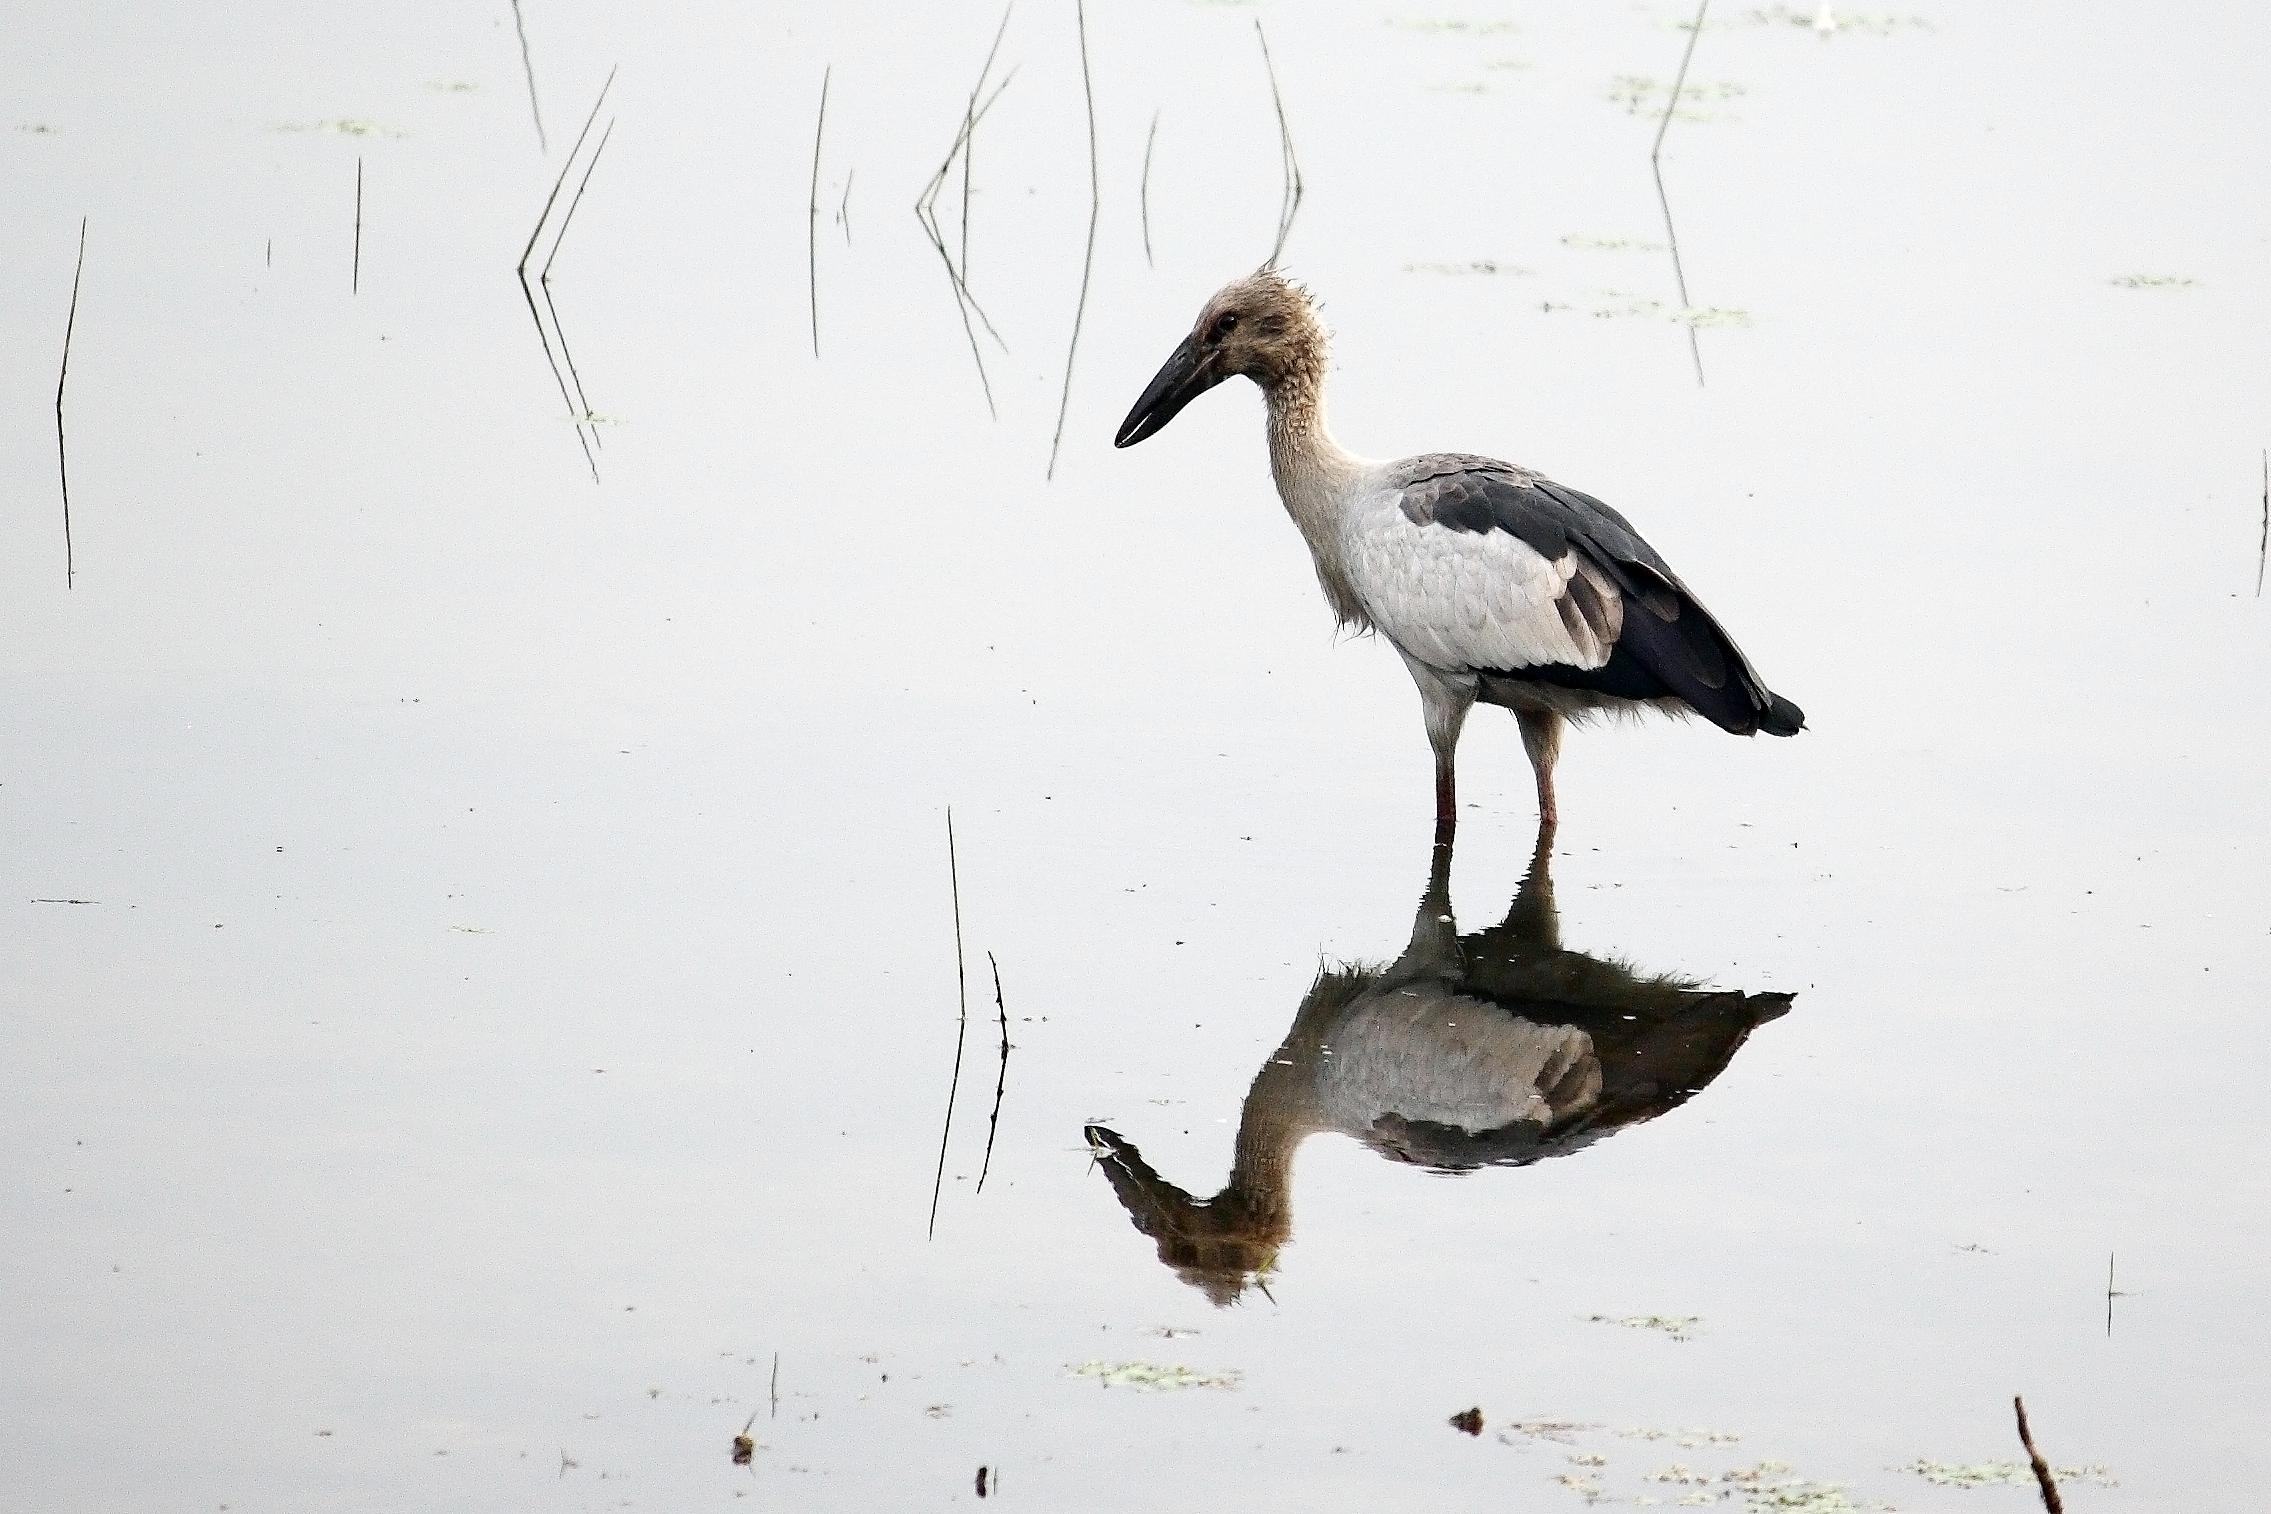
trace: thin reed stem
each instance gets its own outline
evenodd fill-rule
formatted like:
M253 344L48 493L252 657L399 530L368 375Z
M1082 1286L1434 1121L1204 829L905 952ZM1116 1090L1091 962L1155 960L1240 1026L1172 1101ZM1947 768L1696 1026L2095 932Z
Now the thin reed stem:
M560 194L612 86L616 71L612 69L546 200L515 270L548 362L564 404L574 413L576 436L596 484L599 480L592 440L586 438L588 406L579 409L558 356L554 353L552 335L546 326L528 275L529 264ZM554 307L554 325L557 329L557 311ZM548 288L545 303L550 303Z
M950 883L955 940L959 1018L949 1097L942 1133L926 1238L934 1238L937 1213L943 1186L943 1175L958 1089L965 1040L968 1027L965 960L958 880L958 869L951 808L947 811Z
M540 152L548 155L548 146L542 120L529 45L520 0L511 0L528 89L532 113L540 145Z
M833 64L825 68L817 115L808 205L808 283L813 354L816 359L820 356L817 304L817 231L818 199L826 109Z
M351 274L351 293L359 294L359 268L363 213L364 165L363 159L359 156L357 160L353 254Z
M1282 180L1280 220L1271 255L1265 267L1276 268L1295 220L1305 189L1286 112L1261 18L1255 17L1255 26L1271 88L1273 102L1281 134L1281 162Z
M1146 140L1139 197L1143 242L1148 266L1155 266L1148 215L1148 186L1160 113L1156 109Z
M1650 155L1651 168L1667 231L1667 239L1683 316L1687 329L1699 388L1706 385L1692 303L1688 293L1672 214L1662 176L1660 158L1663 143L1677 106L1696 44L1703 29L1709 0L1699 0L1699 5L1665 111L1659 123Z
M1058 419L1045 478L1052 481L1066 420L1078 346L1092 274L1094 253L1101 211L1100 162L1098 151L1095 106L1086 35L1084 0L1076 0L1076 16L1086 108L1091 177L1092 203L1080 291L1069 345Z
M547 308L551 310L553 329L559 340L561 355L575 390L575 401L582 425L589 430L592 446L603 449L603 443L593 418L594 412L587 398L551 293L551 271L568 228L612 133L615 122L613 117L588 161L576 192L563 215L539 279Z
M61 359L55 404L58 445L59 480L61 488L64 539L66 547L67 590L75 588L75 553L73 543L68 477L64 403L69 361L85 256L88 222L83 216Z

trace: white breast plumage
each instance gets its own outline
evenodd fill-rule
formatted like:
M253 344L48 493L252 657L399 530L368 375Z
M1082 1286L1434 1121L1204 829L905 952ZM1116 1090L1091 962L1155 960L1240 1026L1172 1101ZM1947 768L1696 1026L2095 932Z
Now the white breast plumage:
M1458 531L1438 524L1416 524L1401 507L1401 490L1386 487L1370 493L1344 517L1343 554L1349 576L1373 624L1399 648L1420 661L1447 671L1482 669L1510 670L1555 663L1588 670L1604 665L1612 648L1579 616L1562 614L1561 602L1581 564L1574 552L1552 561L1507 531Z

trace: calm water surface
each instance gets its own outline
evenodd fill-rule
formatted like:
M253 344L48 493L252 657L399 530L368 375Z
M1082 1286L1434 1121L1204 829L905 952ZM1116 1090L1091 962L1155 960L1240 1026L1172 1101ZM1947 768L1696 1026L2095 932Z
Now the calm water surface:
M1619 1503L2026 1510L2031 1488L1934 1484L1913 1467L2009 1459L2018 1392L2078 1511L2248 1508L2271 1480L2266 1161L2268 602L2257 597L2266 310L2260 19L2035 5L1857 14L1827 37L1777 11L1715 6L1663 155L1708 388L1696 383L1647 153L1686 35L1671 9L1095 4L1086 15L1104 199L1057 475L1046 480L1092 202L1073 9L1018 8L970 168L968 275L996 420L914 202L952 145L999 14L523 5L548 148L540 149L511 8L83 8L8 21L0 298L0 774L6 1498L24 1510L906 1508L988 1497L1023 1508L1540 1509ZM1282 183L1254 17L1266 22L1308 191L1285 254L1336 328L1336 429L1371 456L1447 447L1516 457L1625 509L1811 719L1790 743L1667 725L1579 733L1562 764L1562 832L1534 870L1529 776L1510 720L1476 717L1456 865L1431 876L1427 755L1408 678L1385 646L1332 640L1304 552L1270 492L1253 393L1226 387L1130 453L1108 438L1208 292L1267 253ZM594 421L596 485L512 269L611 66L611 123L549 286ZM64 588L54 391L81 216L89 232L67 389L76 588ZM970 1023L940 1168L958 1025L951 805ZM959 167L938 216L962 257ZM817 195L813 116L832 66Z

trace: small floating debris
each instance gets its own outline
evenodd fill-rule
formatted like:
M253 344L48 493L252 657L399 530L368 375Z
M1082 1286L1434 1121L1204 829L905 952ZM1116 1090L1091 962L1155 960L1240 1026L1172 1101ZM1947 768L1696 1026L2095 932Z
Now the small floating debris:
M1753 9L1732 25L1787 26L1810 30L1825 38L1839 32L1855 32L1882 36L1904 31L1933 31L1934 25L1927 17L1839 11L1832 4L1824 3L1811 10L1780 4ZM1685 30L1689 23L1682 21L1674 24Z
M1551 1480L1568 1488L1582 1496L1588 1504L1596 1503L1603 1495L1604 1489L1599 1481L1584 1473L1571 1471L1557 1474Z
M1663 251L1665 244L1638 238L1593 235L1585 233L1570 233L1560 239L1563 246L1581 251L1613 251L1618 250Z
M1679 86L1678 107L1673 119L1685 123L1732 122L1741 118L1701 108L1712 103L1730 101L1748 94L1748 86L1732 81L1707 82L1688 81ZM1613 80L1605 98L1611 103L1623 105L1629 115L1659 117L1672 99L1673 84L1646 76L1620 75Z
M1439 35L1457 35L1476 36L1501 35L1518 31L1520 26L1510 20L1477 20L1446 18L1402 17L1388 19L1386 25L1397 29Z
M1423 272L1453 275L1512 276L1531 276L1535 270L1518 265L1478 259L1464 262L1446 261L1419 262L1405 265L1405 272Z
M1576 1435L1601 1429L1600 1424L1553 1419L1533 1419L1514 1422L1500 1432L1498 1439L1504 1444L1521 1445L1532 1440L1545 1440L1567 1445L1574 1445Z
M1684 1463L1675 1463L1670 1466L1656 1471L1643 1474L1645 1480L1655 1482L1686 1486L1708 1486L1713 1480L1709 1473L1700 1472Z
M2200 281L2190 276L2168 273L2137 272L2115 277L2107 281L2111 286L2128 289L2179 289L2199 287Z
M1613 319L1636 317L1661 320L1698 328L1717 327L1748 327L1752 322L1750 312L1738 307L1704 307L1671 305L1658 300L1629 298L1608 291L1605 296L1620 302L1595 307L1591 312L1596 318Z
M1586 1322L1615 1324L1629 1329L1640 1329L1657 1331L1682 1341L1693 1339L1702 1320L1702 1316L1679 1316L1656 1314L1617 1316L1595 1314L1582 1317Z
M1939 1462L1920 1457L1915 1462L1892 1470L1914 1472L1935 1485L1965 1488L1997 1486L2035 1486L2036 1479L2030 1465L2022 1461L1994 1460L1971 1464ZM2061 1481L2088 1481L2103 1487L2119 1486L2111 1468L2100 1465L2056 1468L2052 1472Z
M1093 1360L1075 1365L1069 1363L1065 1369L1071 1376L1094 1379L1105 1387L1129 1387L1144 1391L1161 1391L1190 1388L1236 1389L1243 1375L1235 1370L1210 1373L1196 1371L1181 1365L1164 1365L1142 1361L1109 1362Z
M428 80L423 82L423 87L429 90L445 93L469 93L478 91L481 87L477 82L458 80Z
M277 133L327 133L357 138L381 138L400 139L408 137L409 132L366 120L345 118L318 121L311 123L284 123L270 128Z
M753 1426L755 1417L753 1412L741 1431L732 1440L732 1463L737 1466L751 1466L754 1454L760 1444L753 1439L749 1432Z
M1469 1436L1479 1436L1484 1426L1484 1417L1478 1405L1449 1416L1448 1422L1451 1427Z
M1490 92L1487 85L1478 81L1449 81L1432 84L1426 87L1432 92L1456 94L1486 94Z

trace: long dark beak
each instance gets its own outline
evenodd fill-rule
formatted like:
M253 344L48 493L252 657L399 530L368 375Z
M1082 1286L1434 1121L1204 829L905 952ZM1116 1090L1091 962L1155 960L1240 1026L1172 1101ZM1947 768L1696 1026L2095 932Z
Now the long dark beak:
M1153 379L1127 417L1115 438L1115 447L1129 447L1159 432L1191 401L1227 376L1214 365L1214 354L1203 352L1195 335L1185 339Z

